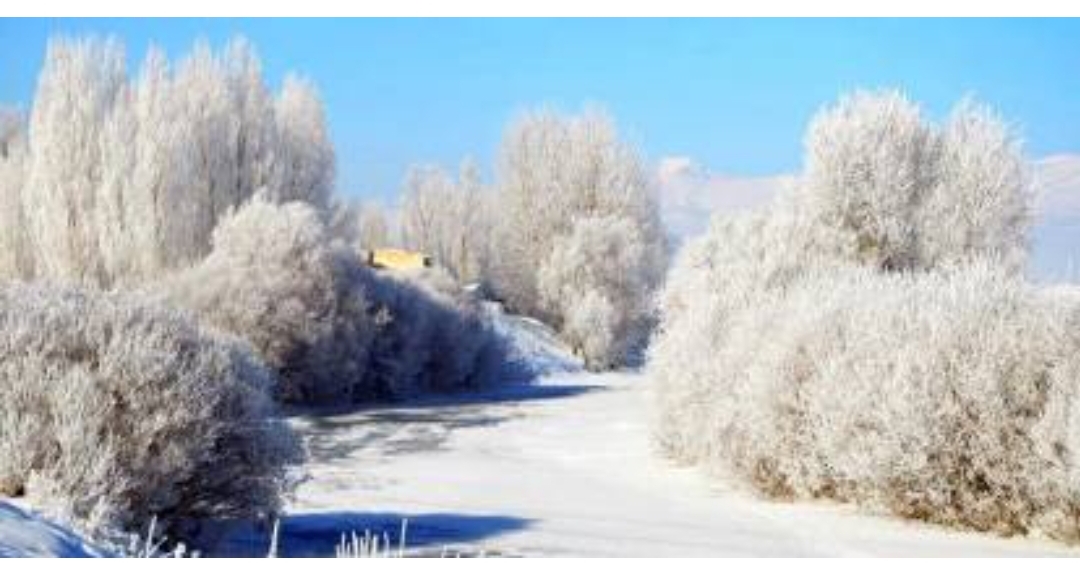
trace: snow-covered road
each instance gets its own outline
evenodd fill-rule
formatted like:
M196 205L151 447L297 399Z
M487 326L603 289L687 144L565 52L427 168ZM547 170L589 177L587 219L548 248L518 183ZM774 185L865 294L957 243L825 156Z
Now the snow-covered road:
M440 399L408 406L376 407L337 416L304 416L291 419L310 445L309 479L301 485L283 526L283 555L331 554L341 531L370 529L395 535L402 517L409 518L408 543L418 550L484 551L488 554L562 556L991 555L1061 555L1079 551L1038 539L1002 539L858 513L842 505L769 503L658 458L649 446L646 387L636 374L569 374L547 377L536 384L507 387L488 394Z

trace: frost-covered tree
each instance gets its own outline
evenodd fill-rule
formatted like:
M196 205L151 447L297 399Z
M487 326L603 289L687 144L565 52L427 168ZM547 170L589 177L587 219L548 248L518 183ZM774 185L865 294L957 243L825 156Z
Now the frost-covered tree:
M332 200L328 222L329 232L332 236L357 250L364 251L385 247L394 244L395 235L385 210L380 204L369 201L359 201L337 197Z
M317 207L327 206L333 189L336 160L332 143L329 137L323 106L315 87L308 81L292 75L286 77L282 90L275 103L276 124L278 132L280 157L275 162L278 174L270 190L285 191L288 197L283 200L304 200Z
M550 255L541 265L538 282L542 305L556 314L564 336L591 369L600 370L616 366L641 345L649 327L643 325L650 319L652 272L647 269L646 247L640 232L629 219L616 216L601 216L580 218L570 233L557 239Z
M43 277L94 283L103 281L106 274L100 253L97 249L97 228L98 196L105 155L102 134L125 82L124 50L116 40L83 40L55 39L49 43L30 115L29 134L30 159L21 197L36 274Z
M393 244L395 235L385 209L381 205L374 203L362 203L359 208L357 219L358 225L358 237L357 244L363 249L373 249L387 246Z
M372 347L368 388L376 397L397 399L413 397L426 391L447 392L465 389L475 389L497 382L507 368L507 351L501 338L494 330L480 302L463 292L459 284L440 268L379 274L370 294L375 303L374 314L378 332Z
M805 167L801 182L806 208L819 221L818 228L837 237L838 249L847 252L845 256L892 270L913 267L918 257L918 231L915 217L928 192L933 186L937 170L937 137L917 106L899 93L890 91L881 93L857 92L818 114L812 121L805 140Z
M1006 260L1018 271L1025 265L1026 234L1032 194L1031 183L1019 140L1012 130L990 110L967 99L958 105L943 127L927 121L918 106L896 91L857 92L816 115L807 132L804 174L799 182L803 190L793 199L817 221L818 243L830 246L844 258L890 270L924 269L983 256Z
M635 230L640 240L639 268L627 272L626 280L643 283L640 291L648 295L659 285L666 263L666 242L658 213L654 189L640 155L620 138L611 119L601 112L590 110L578 116L565 117L549 111L538 111L526 115L511 125L504 138L499 161L496 206L499 223L493 244L492 280L496 290L512 310L540 317L559 326L561 319L579 315L565 315L554 307L553 299L542 299L539 276L545 262L551 259L557 243L569 242L560 239L574 234L577 223L583 219L610 218L621 219ZM636 308L616 315L640 315L645 310ZM616 308L629 302L615 299L608 304ZM606 295L603 287L591 287L599 297ZM634 340L625 335L614 335L614 341ZM641 326L639 316L626 326Z
M975 255L1002 261L1012 270L1022 271L1027 261L1028 237L1034 193L1030 166L1024 157L1020 138L993 110L966 98L954 110L941 131L937 180L921 208L918 220L920 224L920 260L927 266L938 266L958 262Z
M173 67L161 51L151 47L135 79L126 77L123 50L116 41L91 38L80 40L51 40L30 115L29 143L24 182L18 194L26 225L25 260L35 276L100 286L134 285L167 270L185 267L201 259L210 250L210 236L220 217L264 187L279 195L274 201L304 200L324 209L333 180L334 163L321 106L310 84L290 78L276 99L262 79L261 67L251 45L238 39L217 54L203 42Z
M488 196L482 185L478 167L470 159L462 163L457 180L440 168L429 166L413 166L407 175L402 196L401 223L402 240L406 247L427 253L441 266L445 268L456 278L465 283L480 280L487 265L490 240L491 222L488 211Z
M1080 450L1073 415L1077 398L1077 300L1056 298L1024 282L997 263L975 262L955 268L912 274L880 274L863 267L811 273L789 291L764 295L727 320L714 345L693 344L680 361L690 363L677 373L684 383L665 382L667 416L684 420L662 426L664 448L682 459L732 471L768 496L839 499L913 518L1007 534L1038 532L1073 541L1080 539L1080 524L1072 513L1078 505L1075 456ZM709 362L692 360L706 354Z
M118 531L141 531L153 516L167 534L198 545L198 525L205 520L264 518L275 513L289 484L285 468L298 458L299 444L289 429L274 417L270 395L275 379L247 347L198 327L189 317L160 306L139 295L119 292L100 293L58 288L50 285L10 283L0 288L0 468L0 495L18 496L99 536L113 536Z
M26 170L27 150L26 122L23 113L11 108L0 107L0 279L18 279L30 277L32 262L27 244L25 219L21 202L21 191Z

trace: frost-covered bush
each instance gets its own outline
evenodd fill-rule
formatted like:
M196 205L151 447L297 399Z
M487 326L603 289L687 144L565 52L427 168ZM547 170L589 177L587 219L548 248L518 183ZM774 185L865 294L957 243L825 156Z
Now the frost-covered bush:
M1075 327L1080 306L1075 296L1030 287L1019 274L1024 264L1030 185L1017 138L991 112L966 101L942 129L921 119L919 109L895 93L859 93L822 112L809 127L805 173L795 186L764 210L737 216L716 216L708 232L682 248L660 299L660 326L649 353L649 371L657 405L655 437L663 451L682 461L730 471L770 495L847 499L910 517L1006 533L1039 531L1070 540L1080 539L1080 477L1073 464L1080 449L1080 423L1073 424L1080 339Z
M369 312L368 285L373 284L372 274L357 263L354 253L332 246L320 216L309 204L296 202L276 205L257 197L223 220L213 234L213 250L203 262L164 281L161 288L173 302L195 312L203 322L244 338L280 376L279 397L287 401L323 402L351 398L362 388L367 368L368 349L375 334L375 324Z
M637 255L637 260L619 283L642 283L631 290L651 296L660 283L667 263L667 244L657 207L656 193L639 153L620 137L611 118L593 110L577 116L562 116L546 110L527 114L509 127L503 140L497 174L496 211L499 217L492 248L491 282L509 310L545 320L571 340L581 341L580 327L563 327L564 319L597 316L604 307L612 310L602 316L627 317L631 322L607 322L607 328L615 332L600 340L615 343L638 341L640 336L621 332L648 324L647 309L611 293L606 286L590 286L589 315L582 311L567 315L550 291L542 295L542 270L556 258L555 251L572 252L565 247L599 235L583 231L597 229L596 223L606 219L627 223L634 231L637 245L627 250ZM594 366L627 362L619 355L628 349L617 344L599 346L605 359ZM596 280L620 271L608 270L591 276Z
M650 276L656 272L648 269L647 249L640 232L629 219L612 216L579 218L570 233L555 240L551 254L542 262L538 277L539 291L543 306L553 312L565 338L591 369L600 370L612 367L626 360L631 353L640 348L649 329L652 292L648 289L656 283Z
M1080 300L1051 298L995 265L977 263L943 272L885 275L857 268L810 276L788 293L764 297L733 318L712 348L708 366L683 375L697 391L696 435L667 439L682 457L731 470L772 496L823 497L854 501L909 517L1009 534L1036 531L1071 540L1080 539L1080 466L1080 420L1076 418L1080 391Z
M200 329L190 318L134 295L121 293L102 294L36 285L9 284L0 289L0 462L0 493L8 496L23 495L32 503L98 534L139 529L155 515L171 535L195 540L199 520L210 518L252 518L276 512L286 483L285 466L294 460L298 446L291 431L274 417L270 395L274 379L247 347Z
M698 444L713 442L705 429L705 411L714 400L708 388L717 363L717 354L726 346L731 324L748 308L771 292L782 291L805 275L808 267L827 268L838 266L836 260L823 256L831 254L808 242L810 223L782 201L769 210L733 217L715 216L706 234L686 242L673 264L659 299L660 323L649 347L647 372L656 394L657 409L653 435L668 455L685 462L696 461Z
M453 280L434 271L382 275L368 268L354 251L334 242L318 212L305 203L272 204L257 197L222 222L214 234L214 249L202 263L163 282L161 288L172 302L195 312L202 321L247 340L281 379L280 398L287 402L315 403L350 402L409 396L426 391L447 391L484 384L491 380L491 367L498 364L499 344L474 303L458 290Z
M21 262L14 275L8 266L0 267L0 278L30 277L104 287L137 285L165 272L191 265L209 253L211 234L219 218L264 187L273 192L275 202L302 200L324 209L333 183L334 157L320 100L310 84L289 77L276 97L266 85L254 49L242 40L232 42L218 54L200 42L188 56L171 65L162 51L151 47L136 77L128 77L123 47L116 40L56 38L49 43L29 116L24 167L18 183L5 179L3 197L5 206L17 199L24 236L3 259Z
M381 274L372 294L378 331L373 345L369 388L379 397L406 398L422 392L447 392L463 389L474 389L494 383L507 368L505 344L490 325L479 301L463 292L447 273L434 269Z

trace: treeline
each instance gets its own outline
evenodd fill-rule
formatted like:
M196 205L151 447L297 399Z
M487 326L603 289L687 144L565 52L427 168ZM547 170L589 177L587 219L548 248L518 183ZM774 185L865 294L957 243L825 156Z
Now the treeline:
M462 284L476 284L515 313L536 317L554 327L591 370L602 370L638 363L655 320L654 298L668 265L669 245L658 211L656 184L642 155L621 138L612 119L599 109L589 109L577 115L563 115L544 108L521 115L507 127L497 157L494 182L485 185L475 162L464 160L456 177L443 168L429 165L415 165L404 178L398 212L392 216L369 204L346 207L344 222L367 222L345 228L359 231L375 229L381 232L357 242L396 243L430 255Z

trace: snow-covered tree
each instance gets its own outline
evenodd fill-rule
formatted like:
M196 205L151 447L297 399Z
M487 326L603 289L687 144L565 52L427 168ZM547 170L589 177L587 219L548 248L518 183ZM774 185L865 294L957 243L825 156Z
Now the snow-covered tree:
M608 217L625 220L640 238L639 266L625 278L643 284L639 291L648 295L659 285L666 263L666 241L658 213L655 192L640 155L620 138L611 119L601 112L590 110L578 116L565 117L549 111L538 111L526 115L509 127L504 139L499 160L496 207L498 226L493 245L492 279L498 293L512 310L535 316L554 323L561 330L561 311L554 308L554 301L541 297L539 276L544 263L550 259L561 238L572 235L578 222L583 219ZM643 308L616 314L635 316L626 326L640 326ZM608 302L614 308L630 302L617 299ZM613 335L616 342L631 340L625 335ZM605 295L603 287L592 287L600 295Z
M332 199L328 220L329 233L334 238L359 251L365 251L393 245L395 236L385 210L379 203L368 201L361 201L337 197Z
M921 209L919 216L920 230L920 260L927 266L937 266L959 262L976 255L1001 261L1013 270L1022 271L1027 261L1028 237L1034 193L1030 167L1023 154L1020 138L993 110L966 98L954 110L941 132L940 157L937 179Z
M968 99L959 104L943 127L926 120L918 106L896 91L857 92L819 113L811 123L806 139L806 157L801 192L794 200L818 222L819 243L832 245L844 258L890 270L924 269L984 256L1006 260L1018 271L1025 265L1027 227L1032 193L1031 182L1018 137L994 112Z
M97 249L98 231L95 220L98 209L98 195L105 152L101 138L125 79L124 52L117 40L74 40L61 38L49 43L30 115L29 136L30 159L21 197L36 275L44 277L94 284L105 280L106 274L100 253Z
M362 203L359 208L357 219L358 225L358 238L357 242L360 247L366 249L373 249L387 246L393 244L394 232L384 208L377 203Z
M1072 512L1080 503L1074 489L1077 470L1073 457L1080 449L1075 427L1078 338L1074 320L1080 311L1078 300L1055 298L1024 282L999 264L975 261L957 267L914 274L880 274L861 266L811 274L784 293L767 293L727 320L712 346L683 341L694 348L680 360L690 363L678 372L685 383L665 382L667 402L680 399L684 406L667 405L683 422L664 427L663 445L683 459L730 470L769 496L839 499L917 519L1008 534L1039 532L1072 541L1080 539L1080 526ZM692 360L704 354L709 362Z
M467 283L480 280L487 265L491 226L488 210L488 196L482 185L478 167L470 159L462 163L457 180L440 168L431 166L415 166L408 171L402 196L401 225L402 240L406 247L427 253L441 266L462 282Z
M32 273L32 261L27 244L26 227L21 199L21 191L26 170L27 150L26 122L22 113L12 108L0 107L0 279L15 279L28 278Z
M286 77L282 90L275 103L275 112L279 143L279 155L275 160L275 166L279 173L270 190L284 191L289 195L285 200L304 200L317 207L327 207L333 188L336 161L333 146L328 134L324 110L316 89L309 81L291 75Z
M333 183L334 160L319 99L309 84L289 78L276 100L263 80L259 62L250 44L238 39L217 54L202 42L174 67L160 50L151 47L136 78L129 80L124 69L124 51L116 41L90 38L81 40L56 39L50 43L31 110L25 176L17 194L26 225L25 254L17 256L35 276L97 286L134 285L167 270L185 267L201 259L210 250L210 236L220 217L264 187L279 195L274 201L304 200L324 209Z
M642 344L649 328L645 323L650 319L652 271L647 269L646 247L641 234L629 219L616 216L578 218L572 232L556 239L551 255L541 264L538 279L542 306L556 314L564 336L572 347L582 356L589 368L600 370L616 366Z
M378 333L373 344L368 388L376 397L400 399L412 397L427 391L445 392L483 387L497 381L506 369L506 349L501 339L493 329L480 303L462 291L459 284L444 271L437 268L379 274L371 290Z
M896 91L879 93L859 92L841 99L839 103L820 112L812 121L805 140L805 167L801 182L807 210L820 220L818 227L832 235L849 258L891 270L913 268L918 257L916 213L934 182L937 170L937 136L923 117L919 107Z

